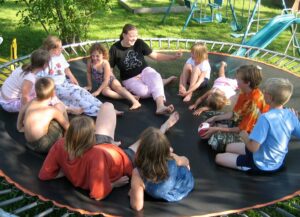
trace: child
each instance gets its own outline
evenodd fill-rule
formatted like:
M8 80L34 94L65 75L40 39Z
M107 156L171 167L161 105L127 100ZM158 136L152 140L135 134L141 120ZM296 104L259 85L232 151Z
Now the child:
M230 112L219 115L213 116L205 121L211 124L207 131L202 138L209 139L208 144L212 146L213 149L224 153L226 144L240 141L240 137L238 133L243 130L250 132L253 128L260 114L268 111L269 107L265 102L264 97L262 93L258 87L262 79L261 67L252 65L243 65L237 70L236 75L237 82L240 92L236 103L234 107L233 112ZM222 126L214 125L215 122L226 121L230 120L234 122L230 124L232 126Z
M140 145L137 151L135 162L137 167L133 171L131 182L131 188L129 193L130 199L130 203L132 208L139 211L143 208L144 200L144 190L149 195L157 199L162 199L171 202L178 201L187 196L194 186L194 179L190 171L189 160L183 156L178 156L171 152L170 144L168 140L161 129L160 130L150 127L143 132L140 138Z
M76 117L71 120L69 129L67 130L65 138L58 140L50 150L44 162L38 177L42 180L54 179L65 175L73 185L90 191L90 197L99 200L103 199L111 192L114 187L118 187L127 184L132 173L135 153L139 145L138 141L128 148L122 149L116 145L114 138L116 123L116 114L112 103L104 103L100 108L99 114L96 121L96 126L91 118L84 116ZM163 124L165 130L168 130L172 125L173 121L175 115L171 115L169 119Z
M17 122L17 128L19 132L24 132L27 143L26 145L32 150L41 153L47 153L56 140L63 136L63 132L68 128L69 124L68 117L66 112L65 107L61 102L53 106L49 106L53 97L55 97L55 91L54 93L55 86L53 80L50 78L39 78L35 84L36 98L24 106L20 111Z
M244 143L237 143L227 144L226 153L216 155L216 163L223 166L246 171L250 170L254 172L275 172L282 168L284 165L285 158L288 151L288 143L292 135L300 139L300 123L298 118L292 110L283 107L289 100L293 91L293 86L288 79L280 78L270 78L265 83L263 92L265 97L266 102L270 105L270 110L266 113L261 115L258 120L249 137L247 132L243 130L240 134Z
M94 97L86 90L78 85L78 82L70 70L69 65L62 53L62 43L60 39L55 36L49 36L44 40L43 47L44 49L49 51L51 58L48 68L42 72L37 75L40 77L50 77L54 80L55 86L55 91L57 96L67 107L79 111L76 113L82 113L82 111L87 115L92 116L96 116L102 103L100 100ZM70 79L70 83L66 78L67 75Z
M132 105L129 110L133 110L139 108L141 105L137 99L128 91L126 90L114 76L111 71L111 69L108 60L108 52L105 47L98 43L96 43L91 46L90 51L90 60L87 65L87 80L88 86L85 88L89 91L93 90L92 89L92 75L98 86L98 89L91 94L96 97L101 93L105 96L117 99L125 98L131 101Z
M8 78L4 82L1 88L0 95L0 103L4 110L11 112L19 112L21 108L28 102L35 97L34 85L36 80L36 74L40 71L45 69L48 65L50 58L49 52L41 49L37 49L39 50L34 51L31 55L30 63L14 70Z
M201 43L196 43L192 46L191 51L191 56L186 62L180 77L179 90L179 95L183 97L183 101L185 102L189 102L191 100L193 92L197 89L199 88L203 88L207 86L209 78L210 78L211 68L208 59L208 53L207 49L205 45ZM187 85L189 85L188 91L187 89Z
M219 77L215 80L212 88L203 95L197 99L195 103L189 106L189 109L192 110L197 109L193 112L193 114L198 116L203 112L210 110L214 110L215 111L220 110L226 105L231 104L231 98L235 98L234 97L238 88L236 79L234 79L226 78L225 73L225 68L227 64L223 61L222 60L220 67L219 73ZM206 102L206 106L196 109L199 104L200 104L204 101Z

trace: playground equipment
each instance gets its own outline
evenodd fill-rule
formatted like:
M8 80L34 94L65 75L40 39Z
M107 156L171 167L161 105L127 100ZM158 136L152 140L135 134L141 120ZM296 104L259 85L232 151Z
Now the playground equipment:
M182 29L182 31L184 31L191 19L192 20L193 20L200 24L202 23L213 22L216 15L216 21L221 22L222 20L222 16L220 13L220 8L222 7L223 1L224 0L213 0L215 1L208 0L208 4L206 1L199 0L201 1L199 3L198 0L195 0L192 4L190 0L184 0L186 7L190 8L190 12L188 16ZM207 15L206 12L207 7L209 7L210 11L210 15ZM218 10L218 13L215 14L214 10Z
M10 56L10 60L9 60L2 58L0 58L0 63L5 63L10 61L11 60L14 60L18 58L17 55L17 42L15 37L12 41L10 48ZM2 36L1 38L0 36L0 45L2 44L3 40ZM14 70L14 66L12 65L9 67L13 70Z
M241 31L243 29L243 25L240 23L238 23L236 14L234 8L233 4L232 4L231 0L228 0L227 3L228 3L227 5L229 4L233 19L233 21L231 23L231 28L234 32L239 31ZM243 9L241 10L244 10L244 1L246 0L243 0Z

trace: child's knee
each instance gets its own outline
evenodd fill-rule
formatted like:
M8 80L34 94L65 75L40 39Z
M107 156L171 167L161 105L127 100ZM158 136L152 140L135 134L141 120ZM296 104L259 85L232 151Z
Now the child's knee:
M223 159L223 154L217 154L215 157L215 163L220 165L221 163L222 165Z
M101 105L101 110L114 110L114 105L113 104L109 102L106 102Z

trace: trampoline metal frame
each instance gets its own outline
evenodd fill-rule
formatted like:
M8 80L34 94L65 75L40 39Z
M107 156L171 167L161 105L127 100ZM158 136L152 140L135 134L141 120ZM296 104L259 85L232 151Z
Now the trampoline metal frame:
M211 41L207 40L193 39L160 38L144 38L144 40L149 43L150 47L156 50L163 50L167 51L184 49L185 50L189 50L192 44L199 42L205 43L210 52L224 53L229 55L240 49L247 49L246 56L253 50L260 52L255 58L255 59L292 72L300 73L300 59L296 57L291 56L281 53L265 49L226 42ZM97 42L105 44L108 48L115 42L120 39L107 39L105 40L98 40L76 43L63 46L63 53L71 59L75 57L88 55L88 49L93 43ZM14 214L18 214L36 207L41 204L47 203L37 200L15 210L11 213L5 212L1 207L24 200L30 196L23 192L21 196L12 194L11 198L4 201L0 201L0 214L6 216L17 216ZM4 78L0 76L0 81L4 81L7 76L12 72L11 65L18 66L28 61L31 55L27 55L7 63L0 65L0 74L4 75ZM10 186L4 179L0 184L8 186L0 191L0 195L7 195L18 189L14 186ZM60 208L54 206L50 207L35 216L43 217ZM294 216L283 209L278 207L274 207L274 211L285 216ZM258 210L261 216L269 217L269 215L262 210ZM73 213L68 211L61 216L65 217ZM296 204L291 205L300 211L300 206ZM247 217L247 215L243 213L238 215Z

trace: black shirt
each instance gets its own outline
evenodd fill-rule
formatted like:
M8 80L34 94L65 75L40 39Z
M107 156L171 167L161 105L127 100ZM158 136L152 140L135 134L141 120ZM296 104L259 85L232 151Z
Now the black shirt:
M124 47L121 45L121 41L114 43L110 49L109 53L110 57L109 59L110 65L113 69L116 65L119 68L120 72L120 76L121 80L126 80L130 78L134 77L142 72L144 68L148 66L147 62L145 60L144 56L148 56L152 53L152 49L141 39L137 39L133 47Z

